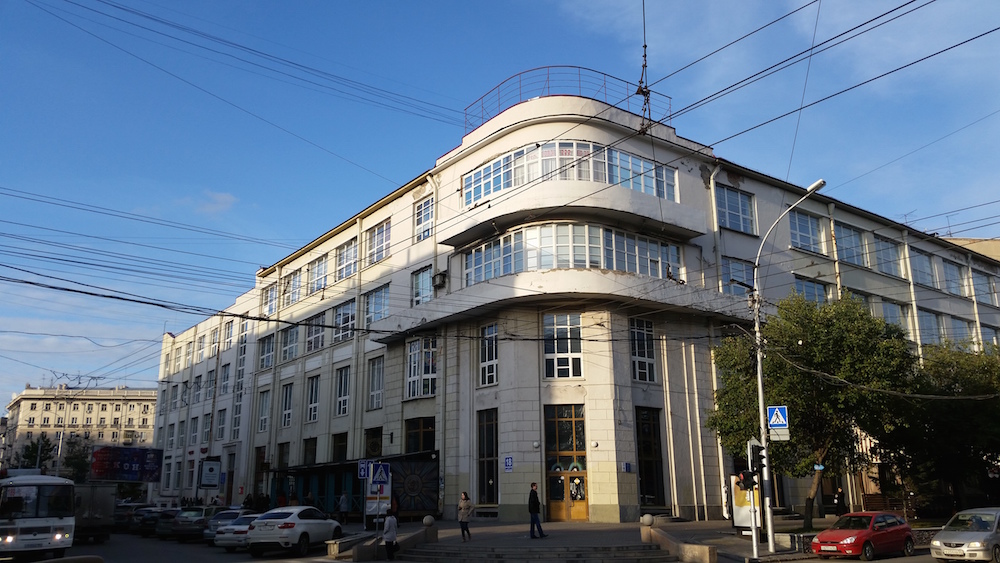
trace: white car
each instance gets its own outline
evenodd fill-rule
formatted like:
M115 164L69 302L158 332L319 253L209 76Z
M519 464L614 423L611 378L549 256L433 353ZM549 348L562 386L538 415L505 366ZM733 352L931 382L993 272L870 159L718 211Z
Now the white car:
M247 543L250 554L254 557L261 557L264 552L279 549L292 550L299 556L306 556L310 548L342 535L342 528L340 523L312 506L289 506L273 509L260 515L248 526Z
M997 525L1000 521L1000 507L992 507L965 510L957 513L950 520L931 540L931 556L941 562L952 560L1000 561L1000 530Z
M247 548L248 530L250 525L260 514L247 514L239 517L215 530L213 540L214 545L225 548L227 552L233 553L239 548Z

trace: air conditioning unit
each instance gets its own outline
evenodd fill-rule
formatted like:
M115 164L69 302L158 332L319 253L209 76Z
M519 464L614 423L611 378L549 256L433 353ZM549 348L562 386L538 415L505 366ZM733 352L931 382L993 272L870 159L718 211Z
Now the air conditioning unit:
M443 271L437 273L433 275L432 280L432 284L435 289L441 289L445 287L447 280L447 271Z

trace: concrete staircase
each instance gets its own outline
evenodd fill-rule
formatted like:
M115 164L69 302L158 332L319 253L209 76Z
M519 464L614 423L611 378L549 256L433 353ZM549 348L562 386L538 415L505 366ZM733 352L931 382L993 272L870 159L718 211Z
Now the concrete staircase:
M542 540L528 545L518 546L512 545L499 547L493 546L476 546L472 544L453 545L449 544L425 544L407 549L397 554L398 559L409 562L442 563L515 563L524 562L537 563L560 562L587 563L641 563L678 562L678 557L664 552L655 544L612 546L570 546L548 545Z

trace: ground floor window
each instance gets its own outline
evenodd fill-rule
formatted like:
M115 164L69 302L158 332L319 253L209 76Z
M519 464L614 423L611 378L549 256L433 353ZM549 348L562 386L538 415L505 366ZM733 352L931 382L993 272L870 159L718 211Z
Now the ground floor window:
M545 419L545 440L546 466L549 471L563 471L586 470L586 440L584 410L584 405L546 405L544 409Z
M423 451L435 450L435 421L434 417L421 417L406 420L406 438L405 447L406 453L411 453Z
M640 495L640 505L665 506L663 463L660 428L660 409L636 407L636 436L638 471Z
M499 450L498 409L488 409L477 412L478 439L478 494L476 504L496 504L498 500L498 482Z

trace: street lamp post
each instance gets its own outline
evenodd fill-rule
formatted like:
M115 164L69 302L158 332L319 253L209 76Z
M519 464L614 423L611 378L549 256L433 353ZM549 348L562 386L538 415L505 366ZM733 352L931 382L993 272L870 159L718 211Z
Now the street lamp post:
M768 237L777 225L788 213L821 188L827 183L821 178L808 187L806 193L797 201L783 211L769 228L761 239L760 245L754 262L753 273L753 302L754 324L756 347L756 365L757 387L761 446L766 449L768 444L767 419L763 382L763 340L761 330L761 317L762 297L758 275L760 260L764 245ZM761 471L761 485L768 537L768 549L770 553L775 553L775 545L773 523L773 512L771 498L770 460L772 456L768 455L766 463L762 464Z

